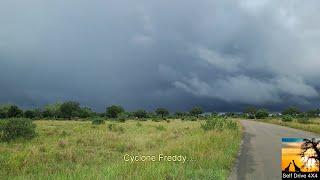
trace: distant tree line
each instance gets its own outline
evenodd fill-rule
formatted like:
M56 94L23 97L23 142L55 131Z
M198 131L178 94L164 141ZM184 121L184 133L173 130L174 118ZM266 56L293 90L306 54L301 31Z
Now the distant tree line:
M271 116L283 116L301 118L305 117L310 118L320 117L320 109L313 109L305 111L303 111L298 108L293 106L286 108L281 112L277 113L270 113L267 109L261 108L263 109L257 109L257 108L250 106L252 107L247 107L242 114L251 119L262 119Z
M213 116L238 117L253 119L261 119L266 118L270 116L279 116L302 117L310 117L308 118L317 117L320 115L320 109L314 109L306 111L302 111L295 107L289 107L285 109L280 113L270 113L267 109L263 108L259 109L251 106L246 108L242 113L238 113L232 112L221 113L213 112L209 114L207 112L205 115L203 109L199 106L191 108L189 112L178 112L172 113L166 108L162 107L156 108L153 112L149 112L143 109L139 109L135 111L131 112L125 110L122 106L116 105L108 106L103 113L96 112L90 108L81 106L78 102L72 101L67 101L67 102L51 104L47 105L40 109L38 108L33 109L23 110L16 105L11 104L5 105L0 105L0 119L20 117L31 119L82 119L96 117L103 117L113 119L124 120L128 118L136 118L140 119L151 118L158 118L162 119L171 118L178 118L182 119L189 118L193 119L196 118L200 118L208 115Z
M87 107L82 107L78 102L72 101L67 101L67 102L51 104L45 106L41 109L38 108L32 109L23 110L16 105L12 104L0 105L0 119L11 118L18 118L41 119L80 119L94 117L102 117L114 119L139 118L139 119L148 118L154 118L158 117L164 119L168 117L176 117L193 116L198 118L203 112L202 107L196 107L192 108L189 112L178 112L171 114L168 109L161 107L154 110L154 112L148 112L145 110L141 109L131 112L126 111L123 107L118 105L107 106L105 112L101 113L95 112L91 108Z

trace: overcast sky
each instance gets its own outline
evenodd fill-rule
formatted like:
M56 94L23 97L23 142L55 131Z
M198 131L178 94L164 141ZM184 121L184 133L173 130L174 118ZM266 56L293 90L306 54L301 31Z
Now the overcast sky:
M306 108L319 107L320 71L320 1L316 0L303 1L233 0L81 0L30 0L26 1L14 0L1 0L0 5L0 103L15 103L25 108L40 106L58 101L75 100L85 105L101 111L108 105L119 104L130 110L141 108L150 110L160 106L166 107L172 110L186 110L198 104L209 111L241 111L245 106L252 105L277 110L289 105L294 105Z

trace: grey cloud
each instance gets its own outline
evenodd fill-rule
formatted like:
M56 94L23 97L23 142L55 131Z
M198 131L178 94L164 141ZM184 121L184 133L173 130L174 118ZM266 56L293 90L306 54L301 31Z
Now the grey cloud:
M0 3L0 103L12 102L27 107L39 106L47 103L71 99L99 110L110 104L121 104L130 110L141 108L152 109L158 106L164 106L177 110L185 110L194 105L202 105L208 110L232 110L245 105L252 104L278 109L290 104L296 104L306 107L316 107L319 100L319 70L320 26L317 22L320 10L319 2L315 0L306 2L291 0L286 1L266 0L256 1L236 0L162 1L145 0L133 1L126 0L120 1L86 0L70 1L57 0L53 1L33 0L22 2L15 0L5 0Z

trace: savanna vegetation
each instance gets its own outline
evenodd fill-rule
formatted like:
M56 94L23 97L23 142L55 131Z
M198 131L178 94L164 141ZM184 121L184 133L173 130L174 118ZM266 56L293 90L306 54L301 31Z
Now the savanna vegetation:
M7 179L227 179L240 146L241 136L241 129L237 121L214 114L203 115L203 110L199 107L194 107L188 112L179 112L172 114L165 108L158 108L153 112L148 112L142 109L127 113L122 106L109 106L104 113L97 113L86 107L82 107L76 102L66 102L46 106L42 109L23 110L13 105L7 105L1 106L0 111L1 118L0 123L0 177ZM131 161L130 158L136 156L155 156L156 160L160 156L185 156L185 161L162 160L150 161Z
M241 116L237 116L241 118L255 119L264 122L280 125L312 132L320 134L320 109L313 109L305 111L303 111L296 107L292 106L285 109L280 113L271 113L269 112L265 109L257 109L253 107L248 107Z
M273 113L264 108L258 109L254 107L247 107L243 113L228 112L224 113L205 113L201 107L194 107L187 112L179 112L171 113L167 108L159 107L152 112L141 109L129 112L120 106L116 105L106 107L105 112L99 113L87 107L83 107L77 102L70 101L62 103L51 104L42 108L22 110L17 105L0 105L0 177L7 179L153 179L226 179L229 173L239 148L241 137L241 129L236 119L249 119L281 125L313 132L320 133L320 126L319 109L302 111L295 107L286 108L280 113ZM187 161L130 161L130 157L141 156L158 156L160 155L185 156Z

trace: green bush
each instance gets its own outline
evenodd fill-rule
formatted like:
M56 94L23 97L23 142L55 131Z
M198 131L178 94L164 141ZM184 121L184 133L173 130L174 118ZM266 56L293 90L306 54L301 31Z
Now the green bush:
M5 120L1 123L0 124L0 136L1 140L5 141L9 141L17 139L17 138L30 139L36 136L36 134L35 130L36 126L31 120L23 118L13 118L11 119Z
M133 111L133 116L140 119L147 118L147 112L145 110L139 109L141 110L138 110L134 112Z
M92 118L92 124L94 125L98 125L106 123L104 122L106 121L102 118L94 118L93 120Z
M256 118L259 119L263 119L268 117L269 115L269 114L268 110L264 109L259 109L256 113Z
M120 122L125 122L127 120L128 116L126 113L122 113L118 114L117 120Z
M290 115L285 115L282 117L282 121L285 122L289 122L293 121L293 117Z
M216 117L211 118L207 119L205 123L203 124L201 124L201 128L207 131L208 130L216 130L233 129L237 129L238 127L237 123L234 121L224 118Z

